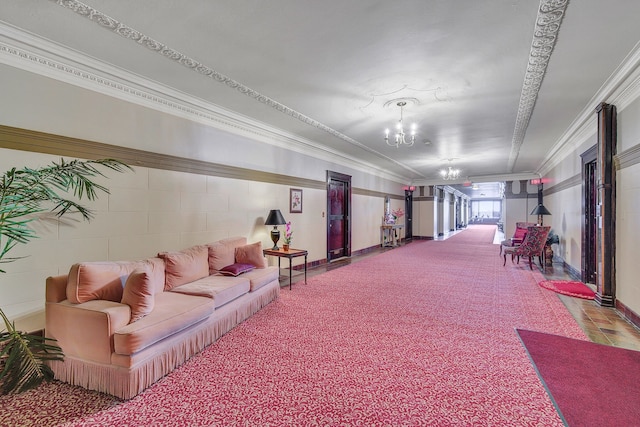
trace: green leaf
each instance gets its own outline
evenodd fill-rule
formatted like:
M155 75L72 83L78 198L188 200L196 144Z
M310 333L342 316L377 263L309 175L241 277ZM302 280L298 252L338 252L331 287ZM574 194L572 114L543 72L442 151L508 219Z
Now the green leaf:
M54 374L46 362L52 360L62 361L64 357L61 348L54 344L55 340L45 337L27 334L17 331L14 324L10 322L1 309L0 314L5 323L6 331L0 334L0 390L1 394L19 393L38 386L42 381L53 379Z

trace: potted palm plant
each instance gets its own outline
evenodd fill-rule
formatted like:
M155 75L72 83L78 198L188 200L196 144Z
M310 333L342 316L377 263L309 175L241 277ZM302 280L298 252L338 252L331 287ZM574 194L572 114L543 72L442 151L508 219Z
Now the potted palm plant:
M99 168L105 168L122 173L131 167L117 160L108 159L83 161L79 160L67 161L61 159L59 163L55 162L48 166L36 169L27 168L19 169L14 168L4 173L0 179L0 264L12 262L20 258L6 256L17 244L25 244L37 237L33 229L28 226L44 212L52 212L58 217L75 212L80 213L84 220L92 219L93 213L76 201L84 199L95 200L99 193L109 193L108 189L94 182L95 177L104 176ZM53 378L53 373L46 363L47 360L63 360L63 354L55 340L19 331L0 308L0 316L4 324L4 330L0 322L0 394L18 393L34 387L42 382ZM0 273L6 272L0 268Z

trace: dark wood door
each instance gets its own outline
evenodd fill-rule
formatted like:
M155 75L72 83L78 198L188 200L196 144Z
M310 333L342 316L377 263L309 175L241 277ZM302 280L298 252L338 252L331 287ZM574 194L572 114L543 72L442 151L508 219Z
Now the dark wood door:
M413 192L409 190L405 190L405 240L412 240L412 216L413 196Z
M597 153L595 149L590 149L582 155L583 167L583 209L584 215L582 249L582 281L593 284L597 283L597 239L598 215L597 208L598 202L597 175L597 164L596 159Z
M350 200L351 196L350 185L350 176L328 171L327 188L327 260L329 261L351 255L350 244Z

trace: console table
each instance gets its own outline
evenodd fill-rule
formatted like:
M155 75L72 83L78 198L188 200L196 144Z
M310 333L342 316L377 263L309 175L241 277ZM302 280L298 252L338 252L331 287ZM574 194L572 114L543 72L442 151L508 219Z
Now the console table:
M380 238L382 247L393 247L398 246L402 238L402 234L403 224L383 224L381 227Z
M290 291L292 284L292 259L298 257L304 256L304 269L305 285L307 281L307 260L308 250L290 249L286 251L281 248L276 250L272 249L263 249L263 255L268 256L273 256L278 257L278 267L280 270L280 258L289 258L289 285Z

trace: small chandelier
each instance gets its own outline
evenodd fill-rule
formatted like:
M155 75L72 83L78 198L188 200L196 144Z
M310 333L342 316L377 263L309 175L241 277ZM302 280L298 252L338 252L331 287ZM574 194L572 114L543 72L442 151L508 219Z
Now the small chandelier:
M400 119L396 127L395 140L390 142L389 137L389 131L388 127L385 131L385 141L388 145L396 148L401 145L412 146L415 141L416 129L416 125L412 123L411 130L411 135L408 141L405 138L405 133L403 127L403 108L406 104L406 101L401 101L396 104L400 107Z
M447 180L454 180L459 178L460 174L460 169L454 168L450 165L445 169L442 169L440 172L442 179Z

